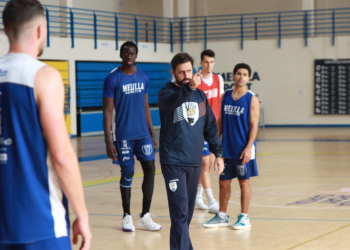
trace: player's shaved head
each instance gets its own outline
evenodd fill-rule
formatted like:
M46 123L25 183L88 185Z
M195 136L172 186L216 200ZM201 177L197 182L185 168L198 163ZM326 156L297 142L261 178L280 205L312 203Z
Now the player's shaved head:
M134 47L136 51L136 54L138 54L138 49L137 45L133 42L132 41L128 41L124 43L123 43L120 48L120 54L122 54L125 48L128 46Z
M7 3L3 11L2 16L5 31L11 42L16 42L22 33L28 31L28 25L30 25L38 18L42 17L43 19L45 18L44 11L45 11L43 7L38 0L11 0L7 2Z

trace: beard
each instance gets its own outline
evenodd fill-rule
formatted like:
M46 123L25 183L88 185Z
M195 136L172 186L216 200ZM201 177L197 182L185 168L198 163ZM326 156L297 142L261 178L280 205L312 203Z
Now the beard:
M183 85L185 81L189 81L190 83L191 79L189 78L185 78L180 81L178 80L176 76L175 75L175 80L178 85L181 86Z

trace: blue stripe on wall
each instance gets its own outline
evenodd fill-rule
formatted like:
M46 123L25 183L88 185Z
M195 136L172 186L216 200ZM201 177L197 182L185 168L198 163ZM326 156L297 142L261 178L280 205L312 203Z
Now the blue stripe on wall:
M103 132L103 115L102 111L100 112L92 112L90 113L88 112L80 114L80 133L102 132ZM152 122L153 126L160 126L160 122L159 109L157 108L151 108L151 114Z
M120 65L120 63L114 62L85 62L77 61L76 64L77 96L77 108L102 107L102 95L104 80L111 71ZM136 66L145 71L148 75L150 80L149 89L149 104L156 104L158 99L158 92L164 85L164 84L172 79L171 67L169 63L137 63Z

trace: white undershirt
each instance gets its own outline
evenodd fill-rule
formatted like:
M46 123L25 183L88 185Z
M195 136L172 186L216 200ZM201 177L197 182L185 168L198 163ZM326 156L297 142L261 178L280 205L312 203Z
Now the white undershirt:
M203 82L208 86L210 87L213 83L213 79L212 74L211 72L210 75L208 78L204 78L202 77ZM220 87L219 85L220 93L220 97L223 93L224 95L224 83L223 79L221 75L217 75L219 76Z

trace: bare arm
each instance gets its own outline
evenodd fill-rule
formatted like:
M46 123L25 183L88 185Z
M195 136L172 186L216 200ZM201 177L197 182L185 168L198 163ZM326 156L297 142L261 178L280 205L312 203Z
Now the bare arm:
M73 241L76 245L78 233L83 236L83 244L81 249L87 250L90 247L91 235L88 219L88 213L85 201L82 185L82 180L79 169L77 158L67 133L63 112L64 102L64 87L61 76L58 71L50 67L42 67L37 73L35 79L35 97L39 112L39 116L46 142L47 142L53 167L58 177L59 182L72 207L77 218L73 225L73 232L74 236Z
M245 164L250 161L251 157L251 150L257 135L258 129L260 106L258 98L254 95L252 98L251 104L250 119L249 138L246 148L243 151L241 155L240 159L243 159L242 163Z
M157 143L155 137L155 133L154 133L152 121L150 109L148 99L148 94L145 94L145 114L146 120L149 130L152 140L154 148L154 154L156 154L157 150Z
M112 124L112 120L114 104L114 98L103 97L103 124L105 140L106 148L106 152L109 158L113 160L117 160L116 156L117 154L116 150L113 144L110 131L111 131Z
M223 136L222 135L222 117L221 113L222 113L221 111L223 98L224 96L224 94L222 94L220 98L221 99L220 102L220 112L219 117L217 121L218 133L219 137Z

